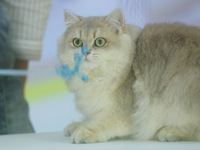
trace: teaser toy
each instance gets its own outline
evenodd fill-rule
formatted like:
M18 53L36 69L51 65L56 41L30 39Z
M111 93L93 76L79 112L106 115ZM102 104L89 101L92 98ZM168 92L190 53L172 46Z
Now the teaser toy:
M83 45L82 47L82 51L81 55L80 53L75 53L74 56L74 61L75 63L73 68L71 70L70 67L66 64L62 64L57 66L56 69L57 74L63 78L64 79L68 80L72 78L77 75L78 76L85 82L89 81L88 80L88 76L85 74L80 72L80 66L86 53L87 53L87 45Z

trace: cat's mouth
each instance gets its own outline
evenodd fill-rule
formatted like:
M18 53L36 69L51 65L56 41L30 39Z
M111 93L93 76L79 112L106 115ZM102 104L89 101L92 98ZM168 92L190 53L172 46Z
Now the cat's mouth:
M91 62L88 57L89 56L85 55L85 59L83 59L87 62Z

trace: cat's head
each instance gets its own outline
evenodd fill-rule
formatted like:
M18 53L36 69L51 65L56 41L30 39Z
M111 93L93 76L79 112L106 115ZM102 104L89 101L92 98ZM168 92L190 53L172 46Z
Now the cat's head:
M81 69L88 74L89 78L94 75L95 76L104 76L115 75L115 76L123 70L123 68L132 63L133 55L132 42L130 37L127 31L123 15L119 9L116 9L107 16L97 17L89 17L85 18L74 14L68 11L65 11L65 20L67 29L63 36L59 40L58 56L62 63L67 63L72 68L74 64L74 53L81 52L81 48L83 44L87 45L88 51L82 64Z

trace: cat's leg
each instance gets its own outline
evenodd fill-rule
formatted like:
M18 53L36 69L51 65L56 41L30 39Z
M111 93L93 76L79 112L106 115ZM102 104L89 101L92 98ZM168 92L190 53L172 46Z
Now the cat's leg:
M106 139L102 139L104 138L99 136L98 135L95 130L94 128L90 128L85 126L80 126L80 127L76 129L78 130L75 130L71 136L71 139L73 143L91 143L98 142L102 142L106 141Z
M177 127L169 126L165 126L158 130L158 132L156 134L155 139L163 142L169 142L184 141L188 141L195 140L192 137L192 133L190 132L193 132L187 129L189 128L183 127Z
M65 127L64 131L64 135L67 136L71 136L76 129L77 129L80 124L80 122L74 122L70 124L66 127Z
M131 134L131 130L130 128L132 127L130 123L122 122L119 121L112 118L108 117L105 116L106 119L99 120L93 119L95 120L85 121L84 121L80 124L79 125L72 134L71 137L72 142L75 143L89 143L100 142L104 142L117 137L123 137L127 136Z

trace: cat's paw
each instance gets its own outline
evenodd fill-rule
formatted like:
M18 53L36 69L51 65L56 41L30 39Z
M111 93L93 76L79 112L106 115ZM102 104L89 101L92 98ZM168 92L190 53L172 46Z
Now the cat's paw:
M72 123L69 125L64 129L64 135L67 136L71 136L76 129L76 127L77 129L80 123L79 122L75 122L73 123Z
M88 129L84 127L80 127L76 129L71 136L71 138L72 142L77 144L78 143L87 143L102 142L106 140L100 139L99 139L97 135L91 130Z
M162 142L172 142L183 141L188 140L184 134L178 129L171 127L165 127L161 129L160 130L157 134L157 139Z

